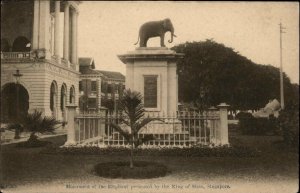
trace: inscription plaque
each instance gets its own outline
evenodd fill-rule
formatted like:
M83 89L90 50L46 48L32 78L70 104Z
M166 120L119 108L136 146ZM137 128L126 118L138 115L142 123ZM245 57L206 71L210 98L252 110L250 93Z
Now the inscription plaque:
M157 108L157 75L146 75L148 76L144 76L144 107L147 108Z

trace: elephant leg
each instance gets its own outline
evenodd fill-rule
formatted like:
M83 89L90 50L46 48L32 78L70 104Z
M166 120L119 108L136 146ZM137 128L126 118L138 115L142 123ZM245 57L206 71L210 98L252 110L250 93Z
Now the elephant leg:
M150 38L146 38L145 41L145 47L147 47L147 43L149 39Z
M165 47L164 40L164 38L165 34L163 33L160 37L161 43L160 41L161 47Z
M140 47L146 47L146 38L142 36L140 38Z

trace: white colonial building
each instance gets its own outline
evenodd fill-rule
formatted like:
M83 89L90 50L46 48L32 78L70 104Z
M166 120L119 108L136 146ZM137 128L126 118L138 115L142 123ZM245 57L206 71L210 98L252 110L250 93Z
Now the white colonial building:
M65 1L35 0L33 1L5 1L1 2L1 116L2 122L6 122L15 118L27 112L31 112L36 109L43 112L46 116L53 116L60 120L66 120L66 105L73 104L78 106L79 90L79 71L77 49L77 33L78 9L79 1ZM16 82L16 75L17 73L22 74Z

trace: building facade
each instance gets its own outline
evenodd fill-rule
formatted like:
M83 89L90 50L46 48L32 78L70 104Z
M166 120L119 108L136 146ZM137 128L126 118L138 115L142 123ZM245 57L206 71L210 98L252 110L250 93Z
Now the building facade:
M77 52L77 31L78 11L79 1L65 1L35 0L33 1L5 1L1 2L1 114L2 122L6 122L13 119L17 116L36 110L40 111L47 116L53 116L59 120L66 120L66 104L78 105L79 93L79 68ZM16 78L17 70L22 75L17 82Z
M81 72L79 85L80 97L79 104L81 112L97 112L103 107L107 108L110 113L114 112L118 110L118 106L119 96L121 96L123 91L125 87L125 76L118 72L98 70L95 69L95 63L93 58L79 58L79 67Z

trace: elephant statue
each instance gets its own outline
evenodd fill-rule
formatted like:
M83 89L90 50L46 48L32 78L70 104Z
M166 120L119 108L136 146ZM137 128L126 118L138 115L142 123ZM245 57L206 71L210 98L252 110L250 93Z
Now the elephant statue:
M165 33L169 31L171 32L171 39L167 42L172 43L173 41L173 37L177 37L176 36L174 33L174 29L173 24L172 24L170 19L169 18L159 21L152 21L144 23L140 28L139 32L139 36L137 42L133 45L135 45L139 42L140 47L147 47L147 42L149 38L156 37L160 37L160 41L161 47L165 47L164 40Z

